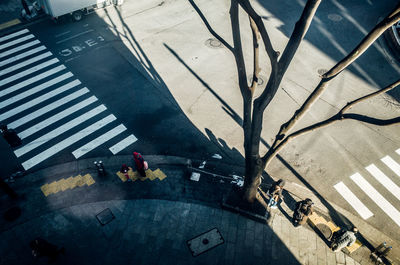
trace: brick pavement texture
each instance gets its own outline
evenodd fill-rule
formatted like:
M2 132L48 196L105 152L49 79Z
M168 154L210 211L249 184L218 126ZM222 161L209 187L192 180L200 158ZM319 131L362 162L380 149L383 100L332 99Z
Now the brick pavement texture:
M163 200L139 200L115 200L77 205L60 209L25 222L1 233L0 238L0 264L47 264L47 259L43 257L35 261L30 253L29 242L36 237L41 237L53 243L66 248L66 253L58 258L57 264L98 264L247 264L359 264L350 257L340 253L332 253L316 233L307 227L294 228L290 221L278 211L274 213L270 225L259 223L230 212L197 204ZM224 239L224 243L194 258L185 242L191 239L216 227ZM116 218L102 226L95 216L106 208L110 209Z

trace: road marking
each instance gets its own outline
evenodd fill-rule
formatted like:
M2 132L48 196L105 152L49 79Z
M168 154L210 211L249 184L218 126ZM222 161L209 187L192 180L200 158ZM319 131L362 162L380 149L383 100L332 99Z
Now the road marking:
M357 198L355 194L351 192L349 188L342 182L340 182L333 186L345 200L353 207L355 211L357 211L360 216L365 220L373 216L373 213Z
M126 148L128 146L132 144L138 140L134 135L130 135L124 139L111 147L109 149L114 155L118 153L122 150Z
M41 108L41 109L35 111L15 121L8 124L9 127L14 129L28 122L45 114L50 111L55 109L89 92L89 90L85 87L54 102Z
M43 50L46 50L46 47L42 45L38 47L15 56L8 59L0 62L0 67L4 66L8 64L24 58L36 53Z
M400 149L398 149L397 148L396 153L400 155Z
M21 50L23 50L30 47L40 43L40 41L39 40L35 40L30 42L29 42L20 46L16 47L5 52L0 53L0 58L2 58L12 54Z
M95 116L107 109L104 105L101 105L84 114L79 116L78 117L47 133L20 148L15 150L14 152L17 157L19 157L29 152L62 134Z
M389 191L399 200L400 200L400 187L398 186L380 170L373 164L369 165L371 166L366 167L366 170L378 181Z
M0 97L2 97L8 94L16 91L28 85L38 81L56 73L67 68L63 65L61 65L54 68L43 73L26 80L10 87L6 89L0 91Z
M17 70L35 62L39 61L43 59L51 56L52 54L51 52L47 52L42 54L41 54L30 59L24 61L20 63L14 65L10 67L0 71L0 76L4 75Z
M21 23L22 22L18 19L15 19L11 20L7 22L0 24L0 30L6 29L7 28Z
M30 101L10 110L0 115L0 121L2 121L15 115L36 105L45 101L74 87L80 84L81 83L79 80L75 80L71 82L56 89L49 92Z
M76 104L56 114L25 130L20 133L18 133L18 136L22 139L24 139L29 136L58 121L66 117L87 106L97 101L98 100L95 96L91 96L91 97ZM62 103L65 103L64 97ZM11 126L10 126L10 128L16 128Z
M400 165L394 160L389 156L386 156L380 160L387 165L390 169L400 177Z
M28 160L22 163L22 165L26 171L27 170L38 164L64 149L94 132L117 119L113 114L110 115L80 131L58 143Z
M81 147L72 152L72 153L75 157L77 159L104 143L115 137L126 130L128 129L123 125L121 123L120 125L107 132L93 140Z
M65 31L67 32L60 33L55 35L56 39L57 38L59 37L67 34L71 32L69 31Z
M88 33L93 31L95 30L91 29L86 31L85 31L74 35L70 37L64 39L56 42L56 44L59 44L72 39L77 37Z
M25 41L30 39L34 38L34 35L30 34L28 35L23 37L9 42L2 45L0 45L0 50L1 50L14 45Z
M26 91L8 99L4 101L0 102L0 109L12 104L20 100L32 95L45 89L62 81L73 76L74 75L70 72L67 73L41 84Z
M2 42L7 40L18 36L29 32L29 30L28 29L24 29L19 31L18 31L11 34L9 34L5 36L0 38L0 42Z
M42 69L58 62L60 61L56 58L53 59L35 66L12 76L4 79L2 80L0 80L0 86L2 86L6 84L16 80L22 77L24 77L26 76Z
M366 195L380 207L399 227L400 225L400 212L389 202L373 187L358 173L357 173L349 177L354 181L354 183L357 185L364 191Z

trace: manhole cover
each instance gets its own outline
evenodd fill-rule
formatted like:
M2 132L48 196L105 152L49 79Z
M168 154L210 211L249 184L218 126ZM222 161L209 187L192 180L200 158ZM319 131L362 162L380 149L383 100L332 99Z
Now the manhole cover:
M99 221L101 225L105 225L112 221L115 217L109 208L107 208L101 212L100 213L96 215L97 220Z
M319 75L325 75L323 74L327 73L328 70L326 69L318 69L318 71L317 71Z
M223 44L218 40L215 38L211 38L207 40L206 39L205 44L206 46L212 48L223 48Z
M337 14L329 14L328 17L328 19L332 21L337 22L341 21L343 19L342 16L341 16Z
M199 255L219 245L224 243L224 240L217 228L215 228L198 236L192 239L187 241L187 244L191 252L194 257Z
M257 86L263 86L265 83L266 77L265 77L261 75L259 75L257 82ZM249 75L248 78L248 79L250 86L253 80L253 75Z

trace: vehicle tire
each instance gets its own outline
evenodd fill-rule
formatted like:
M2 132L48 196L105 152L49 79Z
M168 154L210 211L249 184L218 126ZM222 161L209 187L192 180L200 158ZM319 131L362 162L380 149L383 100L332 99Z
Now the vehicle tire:
M79 10L78 11L74 11L72 14L72 16L73 20L77 22L78 21L80 21L83 17L83 12Z

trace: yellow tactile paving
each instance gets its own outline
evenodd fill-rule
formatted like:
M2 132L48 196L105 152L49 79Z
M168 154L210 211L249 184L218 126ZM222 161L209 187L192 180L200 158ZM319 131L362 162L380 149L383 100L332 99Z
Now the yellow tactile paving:
M353 252L362 246L362 244L359 240L355 240L357 241L352 245L348 247L345 248L351 253Z
M1 24L0 25L0 30L16 25L22 22L18 19L15 19Z
M159 169L158 169L153 172L157 177L160 181L164 180L167 176Z
M51 194L58 193L56 192L64 191L68 189L72 189L76 187L81 187L86 184L88 186L89 186L95 183L95 182L91 175L87 174L83 176L79 175L75 177L70 177L66 179L60 179L59 181L55 181L51 183L41 186L41 190L46 197Z
M130 169L128 172L130 179L132 179L132 181L139 180L144 181L148 179L152 181L153 181L158 178L161 182L163 180L167 177L160 169L156 169L155 171L153 171L150 169L146 170L146 177L141 177L139 173L137 171L133 171L130 167ZM127 180L126 176L122 173L119 170L116 174L121 180L122 182L126 182Z

